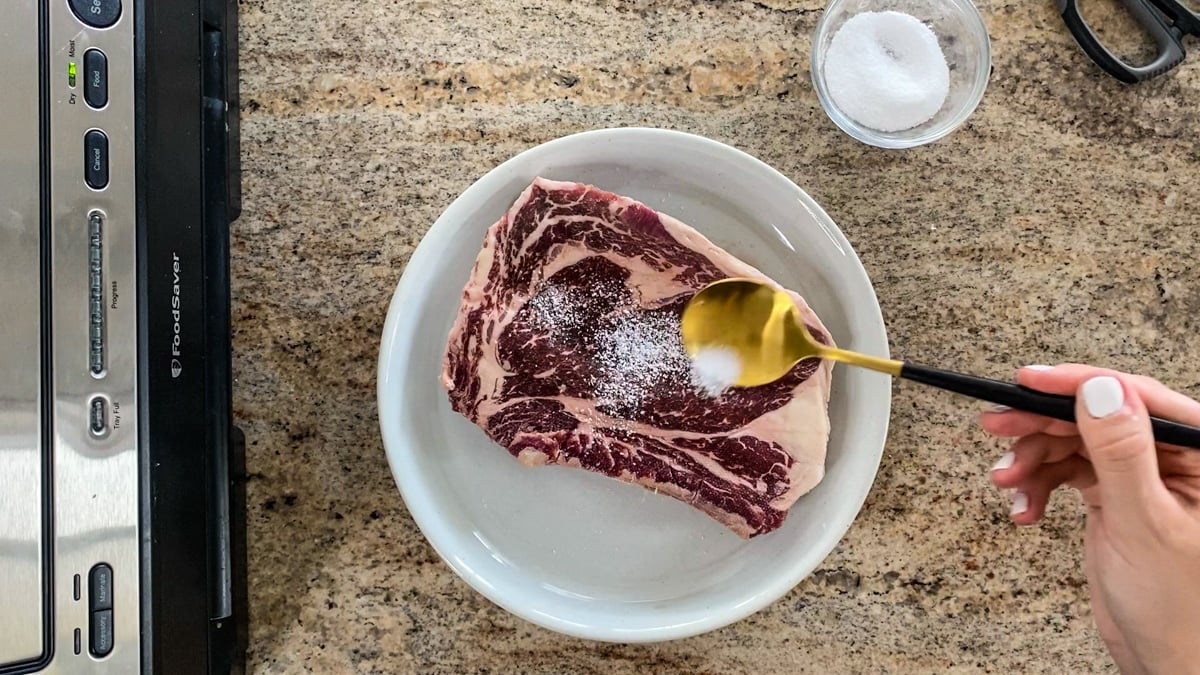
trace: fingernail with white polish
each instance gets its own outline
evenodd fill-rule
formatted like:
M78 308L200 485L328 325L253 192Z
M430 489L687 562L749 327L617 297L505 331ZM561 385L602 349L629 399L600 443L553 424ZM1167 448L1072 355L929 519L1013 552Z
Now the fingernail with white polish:
M1019 515L1028 510L1028 496L1023 492L1018 491L1013 494L1010 515L1014 516Z
M1103 418L1115 414L1124 407L1124 395L1122 385L1116 378L1109 376L1098 376L1087 381L1082 385L1081 392L1085 406L1089 414L1094 418Z
M1040 372L1053 370L1054 366L1036 364L1032 365L1026 366L1026 369Z
M996 471L1011 468L1015 463L1015 454L1012 452L1007 452L992 466L991 471Z
M990 413L1003 413L1012 410L1012 408L1008 406L1000 404L991 404L986 411Z

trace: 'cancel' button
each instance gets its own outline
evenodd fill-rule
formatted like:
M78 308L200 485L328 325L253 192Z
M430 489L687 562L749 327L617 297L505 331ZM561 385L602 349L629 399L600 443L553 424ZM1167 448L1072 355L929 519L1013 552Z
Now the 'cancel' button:
M106 188L109 181L109 145L107 136L100 130L90 130L85 136L85 178L89 187L98 190Z

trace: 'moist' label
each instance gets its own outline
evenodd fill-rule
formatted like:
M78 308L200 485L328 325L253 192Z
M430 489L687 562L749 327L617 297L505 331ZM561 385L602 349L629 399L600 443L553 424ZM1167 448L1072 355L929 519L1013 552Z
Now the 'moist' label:
M180 287L181 275L181 263L177 253L173 253L173 263L172 267L173 279L171 302L172 328L173 332L171 346L171 372L172 378L178 378L182 371L181 336L181 291Z

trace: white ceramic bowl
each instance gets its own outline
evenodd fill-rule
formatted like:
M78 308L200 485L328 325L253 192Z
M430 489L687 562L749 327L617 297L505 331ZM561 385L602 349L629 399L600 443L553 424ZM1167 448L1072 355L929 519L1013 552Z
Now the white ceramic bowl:
M537 176L585 182L637 199L690 224L733 253L804 295L842 346L885 356L888 342L871 283L847 240L818 205L784 176L750 156L719 143L689 134L651 129L613 129L564 137L520 154L487 174L458 198L434 224L413 255L391 301L381 345L378 398L382 435L392 472L412 516L441 557L475 589L510 612L549 629L584 638L623 642L651 642L692 636L737 621L781 597L819 565L854 521L874 479L885 438L890 409L890 379L865 371L836 367L831 404L832 432L824 481L794 506L783 528L745 542L699 511L673 499L585 471L558 467L525 468L451 408L438 380L445 341L466 280L487 229Z

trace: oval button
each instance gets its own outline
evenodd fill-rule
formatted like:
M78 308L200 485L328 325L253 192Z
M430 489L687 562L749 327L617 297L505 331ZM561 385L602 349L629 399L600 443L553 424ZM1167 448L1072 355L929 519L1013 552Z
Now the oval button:
M106 55L100 50L93 48L87 50L84 55L84 83L85 99L90 107L98 109L105 107L108 102L108 64Z
M94 28L107 28L115 24L120 16L122 7L120 0L70 0L70 6L77 17L84 23Z
M85 178L88 185L92 188L98 190L104 189L109 183L109 159L108 154L109 150L108 137L100 130L91 130L84 137L85 163Z
M93 436L98 437L102 437L106 435L108 431L108 407L105 399L98 397L94 397L89 404L89 429Z

